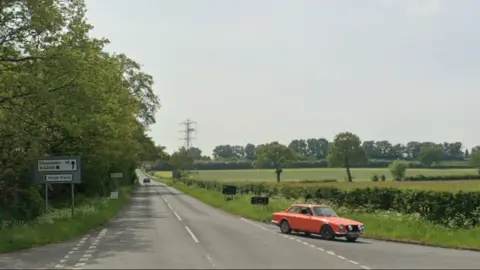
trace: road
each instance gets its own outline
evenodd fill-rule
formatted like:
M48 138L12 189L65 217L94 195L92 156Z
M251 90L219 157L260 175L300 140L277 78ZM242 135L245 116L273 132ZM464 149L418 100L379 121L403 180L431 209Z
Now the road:
M362 269L477 269L480 265L480 253L476 252L445 249L362 239L356 243L350 243L343 241L326 241L313 237L280 234L278 228L237 217L218 210L161 183L153 182L141 186L136 192L130 204L119 214L118 218L102 229L83 237L66 242L9 254L0 255L0 269L19 269L53 269L176 269L183 268L206 269ZM140 180L146 177L139 171Z

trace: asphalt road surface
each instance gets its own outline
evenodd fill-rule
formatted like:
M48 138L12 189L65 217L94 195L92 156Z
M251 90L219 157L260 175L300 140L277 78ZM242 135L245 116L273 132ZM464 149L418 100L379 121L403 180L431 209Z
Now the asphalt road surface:
M63 243L8 254L0 255L0 268L5 269L23 268L66 269L192 269L348 269L480 269L480 253L476 252L445 249L362 239L355 243L349 243L341 240L335 241L327 241L312 237L280 234L278 228L237 217L218 210L182 193L175 189L153 181L152 183L143 185L137 190L131 203L119 214L117 219L104 228L86 236ZM140 180L145 177L139 170Z

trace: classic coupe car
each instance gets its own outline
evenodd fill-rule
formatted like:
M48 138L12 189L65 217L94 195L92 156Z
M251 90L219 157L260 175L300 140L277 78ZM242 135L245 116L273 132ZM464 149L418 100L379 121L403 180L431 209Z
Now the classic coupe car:
M280 227L281 233L288 234L292 232L302 232L308 235L313 234L317 234L321 235L323 239L329 240L333 240L337 237L345 237L347 241L354 242L364 233L364 226L362 223L348 219L339 217L332 208L326 205L304 204L292 204L287 210L280 212L272 213L272 223Z
M150 183L150 181L151 183L150 178L144 178L143 181L143 183Z

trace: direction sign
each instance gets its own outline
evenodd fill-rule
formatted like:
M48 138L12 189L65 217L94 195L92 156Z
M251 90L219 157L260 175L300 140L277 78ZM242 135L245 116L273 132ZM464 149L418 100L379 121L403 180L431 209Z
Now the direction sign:
M38 160L38 171L45 172L66 171L75 171L77 170L77 166L78 164L76 159L59 159L55 160Z
M54 174L52 175L44 175L43 177L43 181L48 182L72 182L73 178L73 175L71 174Z
M110 174L111 178L122 178L123 177L123 173L112 173Z
M44 157L40 158L35 162L34 175L34 179L36 183L44 184L47 183L81 183L81 158L77 156L52 156L48 157Z

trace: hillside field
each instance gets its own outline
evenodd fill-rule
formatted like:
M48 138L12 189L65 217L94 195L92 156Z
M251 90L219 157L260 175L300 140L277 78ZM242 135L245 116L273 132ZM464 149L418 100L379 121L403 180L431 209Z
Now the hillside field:
M480 181L476 180L454 181L423 181L401 182L392 181L392 177L386 168L367 168L358 168L352 169L353 178L353 183L349 183L345 181L345 170L342 168L322 168L320 169L286 169L282 175L281 184L298 185L295 182L302 180L314 180L335 179L339 183L321 183L301 184L311 186L316 185L329 186L333 186L347 189L377 186L380 187L391 187L455 192L460 190L465 191L480 191ZM275 175L273 170L213 170L209 171L205 170L193 172L193 177L197 179L231 182L239 182L254 181L275 184ZM477 174L478 172L474 169L407 169L407 176L413 176L421 174L426 176L443 175L454 175ZM371 182L370 177L374 174L380 175L383 174L387 177L387 182ZM163 178L170 178L172 172L160 171L154 175Z

